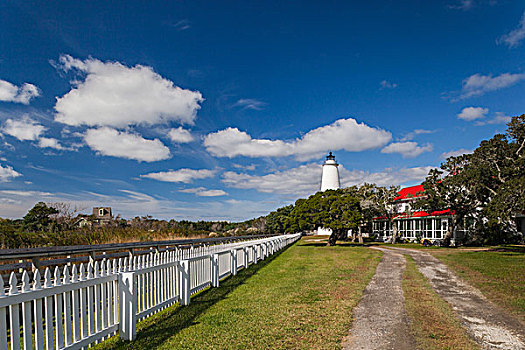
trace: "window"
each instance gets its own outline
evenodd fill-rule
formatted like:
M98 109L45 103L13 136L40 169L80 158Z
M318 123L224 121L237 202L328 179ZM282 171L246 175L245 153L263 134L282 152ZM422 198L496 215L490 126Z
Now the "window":
M99 209L99 216L104 216L104 209Z

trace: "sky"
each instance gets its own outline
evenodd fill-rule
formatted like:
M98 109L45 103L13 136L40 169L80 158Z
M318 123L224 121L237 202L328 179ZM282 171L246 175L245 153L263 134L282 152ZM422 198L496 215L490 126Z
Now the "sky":
M124 1L6 1L0 2L0 218L20 218L37 202L66 202L88 214L93 206L110 206L124 218L148 215L163 219L218 220L239 221L260 216L319 190L323 157L332 150L338 162L343 187L368 182L406 186L420 183L429 171L450 156L470 152L483 140L505 131L509 117L525 113L525 2L506 0L378 1L361 2L321 1L284 2L280 1Z

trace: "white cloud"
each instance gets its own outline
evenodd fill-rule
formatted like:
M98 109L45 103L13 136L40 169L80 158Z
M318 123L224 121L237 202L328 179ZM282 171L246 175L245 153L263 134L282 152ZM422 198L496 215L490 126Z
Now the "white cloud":
M472 120L484 118L489 111L489 109L488 108L476 107L465 107L467 108L463 108L461 112L456 116L460 119L462 119L468 121L472 121Z
M234 107L240 107L243 109L262 110L266 104L265 102L255 99L239 99L234 105Z
M269 157L281 155L287 155L291 154L291 145L279 140L274 140L252 139L250 135L235 128L229 128L213 133L206 135L204 142L207 151L216 156L225 157L245 156L254 157Z
M215 156L232 158L236 156L259 157L276 157L293 155L299 159L311 159L320 156L328 150L342 150L357 152L381 147L392 139L391 133L381 129L371 127L363 123L358 124L355 119L350 118L338 120L331 124L311 130L302 137L291 141L260 139L254 139L247 133L231 127L217 132L208 134L203 141L208 152Z
M31 99L40 95L39 89L34 85L29 83L25 83L20 87L13 84L4 80L0 79L0 101L21 103L28 105Z
M404 168L398 169L390 168L386 168L379 172L371 173L367 171L357 170L346 172L343 171L341 176L343 185L346 186L357 185L365 183L374 183L380 186L384 186L408 184L419 183L423 181L433 167L427 166L420 167Z
M30 118L24 115L21 119L7 119L4 124L2 130L4 133L14 137L22 141L32 140L33 141L39 139L41 135L46 129L46 128Z
M84 80L74 82L75 87L65 95L57 99L55 120L62 123L75 126L79 125L125 127L130 125L143 124L147 125L163 123L174 121L187 124L193 124L198 110L203 99L200 92L187 90L174 86L173 82L162 77L153 71L152 67L137 65L133 67L128 67L118 62L104 62L91 58L83 61L72 57L68 55L60 56L60 67L66 71L75 70L85 74Z
M5 167L0 164L0 182L7 182L14 178L21 176L23 175L14 170L11 166L7 165Z
M500 112L496 112L496 116L493 118L489 120L484 121L480 121L476 122L476 125L481 126L481 125L492 124L505 124L509 122L510 122L511 118L510 116L506 116L504 113Z
M178 31L183 31L188 29L191 28L191 22L187 19L182 19L172 24L168 24L173 27Z
M203 187L198 187L196 188L190 188L179 190L179 192L186 193L193 193L198 196L205 197L211 197L224 196L228 193L224 191L219 189L207 189Z
M487 75L482 75L478 73L463 80L462 85L462 89L458 99L464 99L475 96L479 96L491 91L502 89L513 85L525 79L525 73L506 73L493 77L491 74Z
M237 164L233 163L232 166L237 169L239 169L253 171L256 169L256 165L254 164L245 165L241 164Z
M455 157L458 156L465 154L469 154L473 152L472 150L466 149L457 149L459 150L454 150L447 152L441 154L441 158L446 159L453 156Z
M88 129L84 135L84 139L87 145L92 149L96 151L101 155L110 156L149 162L164 160L170 158L170 153L169 148L164 145L159 139L150 140L146 139L139 135L120 131L107 127L102 127L95 129Z
M228 194L224 191L219 189L208 189L210 190L205 190L197 192L196 195L198 196L207 197L211 197L224 196Z
M492 119L488 121L487 120L487 124L505 124L510 122L511 121L511 117L510 116L506 116L504 113L500 112L496 112L496 116Z
M425 152L429 152L433 150L433 146L431 144L427 144L423 146L419 146L416 142L409 141L407 142L395 142L390 144L381 150L381 153L385 153L389 154L393 153L397 153L401 154L405 158L411 158L416 157Z
M407 133L404 137L399 140L402 141L409 141L411 140L418 135L425 134L430 134L435 132L435 130L417 129L414 130L414 131Z
M182 128L183 127L179 127L177 128L173 128L169 131L168 136L170 140L176 143L187 143L191 142L195 139L194 138L189 131Z
M498 39L498 43L503 43L507 45L511 48L516 47L520 45L522 40L525 39L525 12L524 12L519 23L518 27L507 34L504 35Z
M474 0L459 0L455 3L447 6L452 9L457 9L466 11L471 9L474 5Z
M398 84L389 82L390 81L384 80L380 82L381 89L393 89L397 88Z
M177 183L175 182L189 183L195 180L200 179L209 178L214 176L216 172L215 170L203 169L194 169L182 168L182 169L159 172L140 175L140 177L152 179L160 181Z
M47 129L34 120L26 116L23 116L19 119L7 119L1 129L4 133L14 137L21 141L39 141L34 145L41 148L52 148L58 150L72 150L75 148L67 148L62 146L56 138L47 138L42 135Z
M8 142L4 142L3 144L3 148L4 147L7 149L11 151L14 151L15 149L15 147L9 143ZM0 133L0 137L3 137L2 133L1 135Z
M206 190L206 188L202 187L198 187L194 188L188 188L179 190L178 192L185 193L196 193L200 191Z
M38 146L41 148L52 148L58 150L64 150L65 148L61 145L57 139L51 138L41 137L38 141Z
M48 192L36 191L32 191L12 190L1 190L0 193L4 194L2 195L7 195L23 197L48 196L52 196L53 194Z
M137 201L153 201L156 199L155 198L149 195L142 193L134 191L121 189L119 191L126 194L131 198Z
M260 176L243 173L229 172L223 173L222 182L231 187L243 189L253 189L265 193L288 194L300 196L306 196L319 191L322 171L321 165L314 163L304 165L283 171L278 171L268 174ZM388 168L380 172L371 173L367 171L359 170L355 170L349 171L340 164L339 169L342 186L345 187L366 183L375 183L381 186L397 185L407 183L422 182L432 167L419 167L398 169Z
M243 189L254 189L260 192L269 193L305 195L311 194L319 190L321 178L321 165L313 163L282 171L278 171L265 175L260 176L243 173L239 173L228 171L223 173L222 178L222 182L231 187Z

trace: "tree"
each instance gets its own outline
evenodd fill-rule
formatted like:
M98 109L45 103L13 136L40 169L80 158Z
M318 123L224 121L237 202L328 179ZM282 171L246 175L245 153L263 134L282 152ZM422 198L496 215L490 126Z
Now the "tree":
M23 219L23 230L30 231L47 231L52 221L50 216L58 213L57 209L49 207L43 202L39 202L31 209L30 209Z
M274 234L279 233L284 233L289 225L290 215L294 207L293 205L289 205L277 209L277 210L270 213L266 218L266 230L270 233Z
M463 223L465 218L471 217L476 224L472 240L492 244L508 242L515 239L516 225L514 218L517 213L525 212L525 115L511 118L506 134L496 134L489 140L483 140L473 153L449 158L441 166L441 170L432 169L423 184L425 191L425 197L415 201L415 207L430 211L439 210L446 208L455 211L444 240L444 244L448 245L453 234L459 224Z
M359 198L351 191L340 190L328 190L323 192L319 192L311 196L307 199L301 199L295 202L295 206L290 215L289 227L295 231L304 230L314 230L320 227L330 228L332 231L328 241L328 245L335 245L338 239L346 239L348 229L357 229L362 217L361 215Z
M516 222L514 218L517 213L523 213L525 209L524 197L525 191L524 183L525 173L525 115L513 117L509 123L506 134L498 134L488 141L483 141L472 155L470 167L472 172L476 175L474 185L481 184L481 186L474 186L473 190L478 198L482 201L481 211L482 221L479 221L481 237L485 243L502 243L510 241L516 238L513 233L517 231ZM483 174L483 180L479 174Z
M71 203L65 202L56 202L54 203L49 203L48 207L56 209L56 213L52 215L52 219L59 225L60 229L65 230L71 230L75 223L76 217L79 212L84 209L76 205L72 205Z
M365 184L362 189L362 199L365 204L365 212L368 219L372 221L373 217L380 216L386 219L392 229L392 243L395 243L398 236L398 231L397 224L394 220L397 211L393 203L393 199L397 196L400 188L399 186L382 187L374 184Z
M434 212L439 210L448 209L453 212L452 219L448 226L447 231L443 240L443 245L448 246L455 231L468 215L473 215L479 202L475 200L474 193L470 190L469 181L469 173L465 166L469 163L470 155L463 155L458 157L449 157L446 162L440 166L444 171L436 169L432 169L423 183L425 196L419 197L413 204L414 209L420 209L429 212Z
M370 184L366 183L359 187L355 186L351 188L359 199L362 216L361 222L360 222L357 235L358 237L359 243L363 243L362 232L362 228L363 224L367 224L371 228L372 221L376 217L381 216L382 213L381 208L376 201L378 188L375 184ZM353 234L352 241L355 242L355 234Z

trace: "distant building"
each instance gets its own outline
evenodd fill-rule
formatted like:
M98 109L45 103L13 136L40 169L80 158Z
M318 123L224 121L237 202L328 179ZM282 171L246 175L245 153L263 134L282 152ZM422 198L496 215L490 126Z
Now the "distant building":
M447 209L433 212L421 211L413 211L411 207L412 203L419 197L425 196L422 184L401 189L391 203L394 213L394 222L397 226L401 238L416 242L423 238L433 242L440 241L445 237L454 212ZM376 217L373 223L373 232L378 240L383 241L391 241L393 229L386 217ZM460 225L455 231L451 239L451 243L454 244L462 239L465 235L464 225ZM471 222L466 222L467 227Z
M423 185L417 185L401 189L391 203L394 214L393 222L397 227L399 238L415 242L426 239L432 242L442 242L446 235L455 213L453 210L447 209L433 211L413 210L412 205L415 200L425 196L425 191ZM377 240L388 242L392 240L393 226L386 217L378 217L373 219L373 233ZM473 230L475 225L474 218L468 216L457 224L451 238L451 245L461 244L467 234ZM513 215L516 224L517 230L516 234L525 235L525 213Z
M94 207L93 210L93 223L98 226L105 226L111 224L112 220L113 220L112 211L111 207Z

